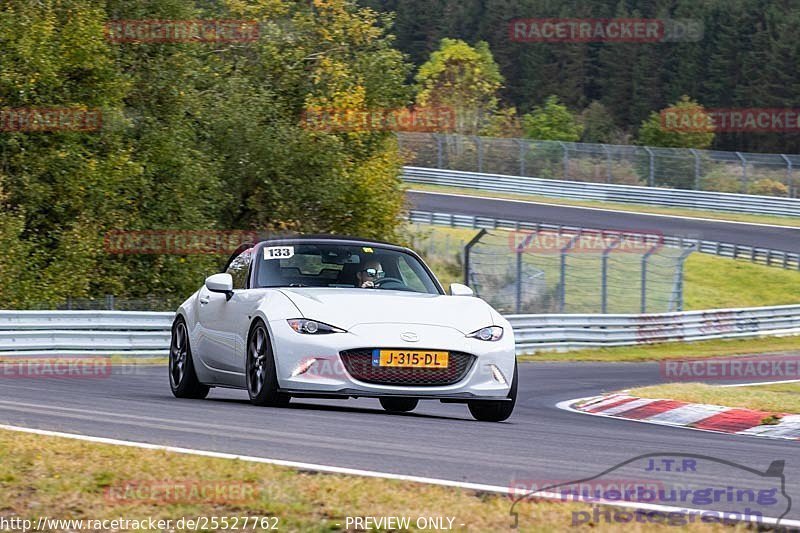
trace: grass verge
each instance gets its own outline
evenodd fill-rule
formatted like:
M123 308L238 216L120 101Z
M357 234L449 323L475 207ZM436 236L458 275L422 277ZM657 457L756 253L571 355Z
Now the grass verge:
M628 204L609 202L574 200L562 198L490 191L478 189L412 183L407 185L407 190L419 190L467 195L501 198L579 207L589 207L619 211L699 218L704 218L717 220L800 227L800 217L791 217L731 213L707 210L663 207L642 204ZM496 218L503 218L501 214Z
M34 435L0 430L0 516L16 516L36 521L43 515L65 519L178 519L184 517L278 517L278 530L313 532L346 530L346 517L383 516L411 517L412 531L417 517L452 517L454 531L509 531L511 500L506 496L400 481L299 471L279 466L82 442L64 438ZM572 513L592 509L587 505L552 502L526 502L518 506L521 531L545 532L569 529L572 523ZM198 501L199 490L194 489L192 498L178 498L179 491L168 488L185 487L228 487L229 491L213 492L212 501ZM677 530L671 526L629 523L625 530L641 532L657 529ZM617 531L619 524L593 523L584 528L596 531ZM703 531L724 531L720 525L696 525L691 529Z
M722 387L699 383L678 383L644 387L631 390L630 395L647 398L669 399L694 403L699 403L751 409L780 413L800 413L800 383L791 383L737 387Z
M527 354L519 356L519 361L582 361L605 362L643 362L669 359L722 357L736 355L777 353L792 351L797 352L800 345L800 338L796 336L787 337L769 337L754 339L730 340L714 340L685 343L680 342L624 347L578 350L564 353L544 352L537 354Z
M685 265L685 309L690 310L785 305L800 303L800 272L746 262L741 260L728 259L700 253L695 253L688 258Z

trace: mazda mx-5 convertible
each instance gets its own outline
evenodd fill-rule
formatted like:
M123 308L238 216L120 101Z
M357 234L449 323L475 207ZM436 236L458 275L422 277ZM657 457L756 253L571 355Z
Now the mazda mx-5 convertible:
M223 272L208 277L202 287L179 307L173 326L169 360L169 376L172 393L179 398L204 398L213 386L246 389L253 404L267 406L285 406L292 397L338 398L378 398L384 409L396 412L412 411L422 398L466 404L476 420L501 421L512 415L517 395L517 372L514 337L509 322L464 285L453 283L448 296L434 275L417 254L404 247L352 238L299 236L243 245L231 256Z

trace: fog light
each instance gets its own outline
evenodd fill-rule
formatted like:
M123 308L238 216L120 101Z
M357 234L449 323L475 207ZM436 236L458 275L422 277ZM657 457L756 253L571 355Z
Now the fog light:
M494 364L490 364L489 366L491 370L492 375L493 379L503 385L508 385L507 381L503 374Z
M303 361L295 368L291 374L291 377L296 377L307 372L317 361L315 358L310 358Z

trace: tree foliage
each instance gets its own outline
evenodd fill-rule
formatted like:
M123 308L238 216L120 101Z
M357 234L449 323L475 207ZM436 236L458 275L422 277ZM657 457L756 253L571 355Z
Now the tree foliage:
M564 105L558 102L558 97L553 95L547 98L541 107L536 107L532 112L522 116L522 127L527 137L538 140L550 140L574 142L580 139L583 129L576 116Z
M788 0L570 0L432 0L360 0L361 4L397 14L394 30L399 49L409 54L414 63L421 66L444 38L487 42L505 82L499 94L503 107L516 107L523 115L553 94L572 109L581 110L597 100L605 106L622 135L636 137L640 125L654 112L687 95L708 107L767 108L800 108L800 73L796 67L800 58L800 46L795 36L800 20L800 3ZM509 38L508 23L516 18L649 18L691 22L686 28L702 32L662 42L602 42L582 43L546 42L516 42ZM715 137L713 148L724 150L800 153L800 133L773 132L756 134L722 133Z
M498 105L497 92L502 87L503 79L486 42L480 41L473 47L461 40L444 38L441 42L439 48L431 54L430 59L420 66L415 78L418 86L416 101L417 105L423 107L447 107L454 110L457 124L456 131L463 134L477 134L486 119L494 113Z
M409 67L387 33L390 18L347 0L296 2L285 0L226 0L201 7L181 0L40 0L7 0L0 9L0 108L71 107L102 109L104 126L99 131L0 132L0 240L5 252L0 258L0 282L0 296L7 307L62 303L64 298L110 294L126 297L154 296L184 298L227 257L224 252L215 255L109 254L102 240L109 230L286 230L356 234L383 239L395 239L403 198L398 179L401 162L388 132L318 132L301 125L301 113L310 106L363 109L400 106L410 102ZM262 35L256 42L115 43L105 37L105 23L118 20L249 20L258 24Z
M664 147L706 149L710 147L714 139L714 131L706 129L712 127L709 116L702 105L684 95L678 102L663 111L668 112L675 118L675 124L671 124L664 114L653 112L640 128L638 141L641 145Z

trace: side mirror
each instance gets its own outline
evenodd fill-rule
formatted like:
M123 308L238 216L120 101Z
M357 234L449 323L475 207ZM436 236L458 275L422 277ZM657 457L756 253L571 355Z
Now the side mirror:
M467 286L463 284L457 283L450 283L450 294L454 296L473 296L474 294L473 290Z
M211 292L226 294L226 300L230 300L233 295L233 283L232 276L227 273L219 273L208 277L205 282L205 287Z

